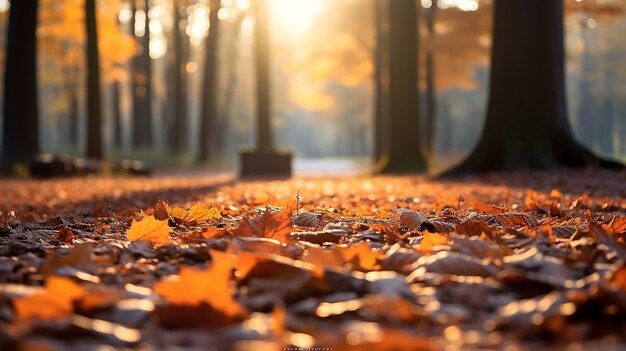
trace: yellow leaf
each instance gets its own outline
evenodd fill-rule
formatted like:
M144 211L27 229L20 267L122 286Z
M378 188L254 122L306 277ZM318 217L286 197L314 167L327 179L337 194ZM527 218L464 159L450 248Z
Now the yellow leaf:
M176 207L172 209L170 213L173 219L179 224L194 225L198 224L203 223L211 219L217 219L221 218L219 211L214 206L208 209L200 205L194 205L188 210L180 207Z
M435 246L441 245L445 245L447 242L447 237L443 235L435 233L425 233L423 238L420 244L420 249L430 251Z
M144 240L149 241L153 244L158 245L166 244L172 242L169 236L170 230L167 220L159 221L153 215L145 217L139 221L133 220L130 228L127 232L128 240L133 241Z
M237 260L235 255L216 251L211 251L212 263L208 269L202 269L186 266L181 268L177 279L169 281L164 281L160 282L155 285L155 291L171 303L175 305L186 306L196 306L202 303L208 304L216 310L221 312L230 317L240 315L245 313L245 309L234 299L231 283L232 272Z
M67 278L52 276L46 282L45 290L32 296L16 298L13 302L18 319L24 319L34 318L45 319L51 319L63 317L69 314L73 311L73 301L77 300L84 296L86 292L82 287L71 280Z

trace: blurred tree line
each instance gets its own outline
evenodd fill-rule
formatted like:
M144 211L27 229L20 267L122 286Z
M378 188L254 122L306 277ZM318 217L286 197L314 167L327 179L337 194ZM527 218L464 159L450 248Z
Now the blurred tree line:
M2 58L6 66L5 81L17 84L4 103L3 160L21 161L40 150L85 155L89 157L129 157L217 164L233 160L240 144L252 144L255 138L254 21L254 2L243 0L31 0L15 1L0 0L0 23L8 40ZM288 2L274 3L269 12L272 92L272 122L276 145L293 148L302 157L399 158L386 161L393 165L422 164L417 169L438 169L459 161L479 139L487 106L492 30L493 5L491 0L471 1L437 0L403 1L375 0L301 0L320 3L306 32L292 34L277 8L290 6ZM624 5L619 1L565 0L569 121L577 138L603 156L626 157L625 70ZM9 59L14 52L21 52L30 59L16 62ZM35 92L22 86L28 83L38 88Z

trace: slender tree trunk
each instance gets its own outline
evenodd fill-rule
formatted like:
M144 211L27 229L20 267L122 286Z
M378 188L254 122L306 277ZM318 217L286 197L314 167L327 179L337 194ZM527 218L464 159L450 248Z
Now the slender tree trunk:
M2 172L11 173L16 163L23 163L29 161L39 150L39 138L36 61L36 33L38 0L20 0L12 1L9 17L5 79L4 100L4 116L2 162Z
M121 81L115 80L112 84L112 94L113 116L113 128L114 140L113 138L114 147L119 150L123 148L122 115L122 111L120 95L121 95Z
M389 150L384 165L381 170L384 173L403 173L422 172L426 170L426 162L422 154L419 140L420 132L420 123L418 117L419 108L418 93L417 54L418 50L417 19L417 9L415 1L389 1L390 33L389 37L390 49L390 113L388 122L389 142Z
M87 158L102 159L103 155L102 149L100 91L100 79L99 60L96 15L96 0L86 0L85 14L86 18L87 42L87 112L88 116L87 139Z
M241 32L241 25L246 16L245 13L240 13L233 23L232 25L234 29L234 36L228 48L226 62L228 66L227 78L224 96L223 109L218 120L217 135L215 136L217 149L221 152L225 148L226 123L231 116L235 92L236 87L238 83L237 65L239 50L238 45Z
M64 70L65 88L67 94L69 107L68 114L68 145L74 148L79 148L79 107L77 87L78 87L77 79L76 66L72 64L72 66Z
M450 175L491 171L508 171L520 169L547 169L559 166L581 167L591 165L619 167L618 163L599 159L573 139L567 119L565 98L564 73L563 5L561 0L526 0L522 1L496 0L494 12L494 27L490 89L487 116L482 136L476 148L464 162L446 173Z
M389 93L389 63L388 50L389 22L387 16L388 0L374 0L375 12L376 40L376 46L374 54L374 87L375 91L374 112L374 162L379 162L388 151L386 146L388 142L386 127L385 122L388 118L388 111L389 107L388 103Z
M148 11L149 13L149 0L144 0L143 10L145 14L144 31L143 36L139 37L139 53L133 60L133 119L133 144L135 148L150 148L152 145L152 110L151 67L152 63L149 50L150 36ZM131 6L133 14L133 18L131 22L131 28L135 29L136 17L137 12L135 0L131 0Z
M434 0L430 8L426 10L426 17L429 40L429 48L426 54L426 118L424 138L426 154L430 158L434 157L435 149L435 140L436 132L435 128L436 106L435 73L435 62L433 45L434 43L436 34L435 29L436 12L438 7L438 1Z
M590 85L591 66L590 59L590 47L591 43L589 39L589 35L586 22L584 22L581 32L584 48L581 59L580 100L580 109L578 119L580 130L582 131L581 140L587 147L592 147L596 141L595 136L596 123L593 121L592 100Z
M212 131L215 127L215 122L217 119L217 59L219 19L217 15L221 5L221 0L209 0L209 7L210 11L209 18L209 32L205 44L205 62L203 76L203 84L200 101L202 102L201 111L199 149L198 162L205 163L210 161L213 153L214 140L212 140Z
M255 0L253 4L255 13L255 22L256 28L255 33L256 71L257 117L257 151L263 152L270 151L274 149L271 125L271 93L270 70L269 33L269 2L265 0Z
M187 121L186 111L186 71L185 67L188 47L188 38L184 32L180 29L181 21L181 10L187 8L181 5L182 0L173 0L174 5L173 22L174 20L172 39L173 57L171 67L173 89L171 96L173 102L172 117L170 120L169 133L170 148L173 153L178 154L186 150Z

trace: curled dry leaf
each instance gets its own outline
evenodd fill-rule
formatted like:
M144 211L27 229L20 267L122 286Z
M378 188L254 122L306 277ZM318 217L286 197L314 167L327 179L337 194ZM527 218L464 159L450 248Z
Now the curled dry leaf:
M84 243L75 246L69 253L68 255L60 255L57 250L51 251L48 256L46 261L43 266L42 271L45 276L54 275L58 268L70 266L90 272L95 272L100 265L94 260L93 253L93 244L89 243Z
M419 211L413 211L405 209L400 209L395 211L400 213L400 222L401 226L405 227L412 230L415 229L420 229L422 225L427 219L424 214Z
M143 218L139 221L133 220L130 229L127 230L127 236L129 241L136 241L143 240L148 241L155 245L163 245L172 242L169 236L171 230L166 220L158 220L152 215Z
M456 231L460 234L471 236L476 236L480 237L480 236L484 235L493 240L493 236L490 226L485 222L478 221L471 219L469 219L464 222L457 224Z
M248 236L254 236L275 239L281 242L286 242L290 241L290 233L294 230L291 217L290 209L288 208L273 214L270 209L266 208L265 212L261 216L252 219L248 218L244 219L240 222L239 226L235 232L239 235Z
M67 278L52 276L46 280L45 289L41 292L31 296L17 298L13 302L17 318L23 320L32 318L49 319L61 318L66 316L73 311L73 302L86 295L86 291L79 285Z
M481 202L472 200L468 200L468 204L476 210L476 211L485 213L490 214L498 214L506 212L506 208L490 204L485 204Z

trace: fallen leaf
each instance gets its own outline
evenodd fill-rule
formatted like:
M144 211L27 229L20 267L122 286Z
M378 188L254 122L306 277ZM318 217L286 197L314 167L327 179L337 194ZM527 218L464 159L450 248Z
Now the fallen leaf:
M284 242L290 241L290 234L294 229L292 223L290 209L288 208L276 213L272 213L267 207L264 214L256 218L246 218L241 221L236 231L237 234L245 236L255 236L275 239Z
M441 234L435 233L425 233L421 242L420 243L420 250L427 251L431 251L434 246L445 245L447 242L447 237Z
M84 296L86 292L82 287L68 278L52 276L47 279L46 283L45 290L32 296L16 298L13 302L17 318L23 320L32 318L47 319L45 320L65 317L73 311L73 302Z
M481 203L482 202L472 200L468 200L468 204L474 208L477 211L489 214L497 214L506 212L506 208L494 205Z
M158 282L155 286L155 291L161 296L174 305L189 306L196 306L205 303L229 317L233 317L244 314L246 310L233 298L233 288L231 284L231 276L237 260L235 255L224 253L217 251L210 251L212 262L209 268L205 269L201 269L188 266L181 267L178 276L170 280Z
M492 239L493 239L492 231L491 230L487 223L470 219L469 219L464 222L460 223L456 225L456 231L460 234L464 234L470 236L479 236L479 237L483 234Z
M139 221L133 220L130 229L127 230L127 234L128 240L133 241L145 240L150 242L155 245L160 245L172 242L169 236L171 230L166 220L157 220L154 216L150 215L143 218Z
M200 205L196 204L189 209L185 209L180 207L176 207L171 210L170 214L176 223L188 225L195 225L203 223L211 219L218 219L222 217L216 207L212 207L208 209Z
M159 200L155 205L153 212L154 217L158 220L166 220L170 218L170 214L171 210L168 205L166 201L162 200Z
M60 255L56 250L50 251L46 260L42 268L42 273L47 276L55 274L56 270L62 267L70 266L90 272L94 273L99 268L99 263L94 260L93 253L93 244L89 243L84 243L75 246L69 253L68 255Z

